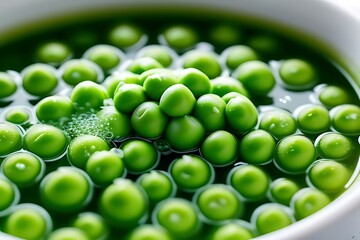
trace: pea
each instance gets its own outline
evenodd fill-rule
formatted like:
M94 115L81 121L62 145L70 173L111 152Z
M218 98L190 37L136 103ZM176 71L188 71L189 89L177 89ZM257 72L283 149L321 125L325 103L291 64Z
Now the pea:
M177 188L171 176L166 172L158 170L152 170L148 173L144 173L138 178L137 182L145 191L149 199L150 203L154 205L163 200L169 198L173 197L175 195Z
M258 130L254 130L248 133L244 136L240 142L239 147L240 153L243 160L251 164L265 164L272 161L274 155L276 142L272 135L266 131L260 129Z
M225 112L226 104L223 99L216 95L212 94L205 94L200 97L196 102L193 114L196 118L200 120L206 131L207 132L211 132L223 129L225 126L226 119L225 116Z
M91 81L96 83L99 82L103 81L103 74L101 68L96 64L89 60L85 59L74 59L67 61L64 64L63 63L59 69L59 73L64 82L72 86L75 86L80 83L84 81Z
M36 54L36 55L40 62L56 66L58 66L65 61L71 58L72 54L72 53L69 47L65 43L53 41L51 42L47 42L43 44L37 49Z
M221 75L222 69L217 56L214 53L201 50L191 50L193 51L189 51L184 55L183 56L183 68L194 68L199 70L208 76L209 80L217 77Z
M242 63L234 70L233 76L240 81L249 92L253 95L258 95L263 96L268 94L274 88L275 84L275 79L269 67L266 63L256 60L253 60Z
M239 218L243 211L243 203L239 199L237 195L232 189L225 185L221 184L217 184L213 185L210 185L198 190L194 196L194 201L197 205L206 222L213 223L219 223L227 220Z
M133 229L130 234L128 238L128 240L170 240L172 239L167 232L162 228L148 224L140 226L139 226Z
M3 224L2 231L13 236L23 239L33 240L44 239L49 233L52 229L52 222L49 213L45 209L38 205L30 203L24 203L18 205L13 208Z
M4 116L4 117L6 121L12 123L22 125L29 123L32 117L32 113L30 108L29 110L27 107L16 107L8 109L5 113Z
M107 89L107 92L109 97L112 98L114 97L114 94L120 82L127 83L142 85L140 83L139 75L128 71L123 70L125 71L115 72L114 71L111 75L106 78L102 85Z
M229 93L235 92L240 94L246 97L250 97L248 92L243 85L243 84L236 79L231 77L225 76L221 76L210 81L211 85L211 93L218 95L218 96L222 97Z
M177 50L184 50L189 48L196 44L198 41L198 36L197 34L191 27L183 25L173 25L164 30L162 37L169 46Z
M13 79L11 75L5 72L0 72L0 99L9 97L15 93L17 89L17 86Z
M196 101L195 97L189 89L185 86L181 84L175 84L165 90L160 99L159 105L162 111L171 117L182 117L186 115L191 113L195 105Z
M263 58L269 58L274 59L274 56L277 56L277 54L281 49L281 43L278 38L277 38L273 35L269 33L257 33L250 37L247 44L253 49Z
M350 104L343 104L345 105L340 105L334 108L330 111L332 125L335 130L341 133L349 135L359 135L360 133L360 107L356 105Z
M83 57L95 63L105 72L109 72L117 67L122 62L125 60L125 56L123 52L120 50L110 45L102 44L98 45L96 45L90 48L84 53Z
M36 105L35 109L36 117L42 122L54 122L58 121L60 122L68 120L70 120L75 111L75 108L73 103L68 97L62 96L51 96L44 98Z
M162 111L160 107L157 103L153 102L144 102L137 107L134 111L131 117L131 125L137 134L142 137L151 138L157 138L161 136L165 129L167 124L168 118Z
M324 107L320 105L316 105L308 104L309 105L304 105L296 109L295 112L298 127L302 132L312 134L318 134L327 131L330 127L331 124L330 117L328 110Z
M22 132L19 127L18 128L15 124L2 122L4 123L0 123L0 143L1 141L0 150L0 156L5 156L16 151L21 149L23 144L22 143L23 136Z
M329 132L328 132L321 135L316 139L315 144L317 150L319 155L324 158L337 160L341 160L346 158L350 156L354 150L354 146L351 140L347 137L339 133Z
M237 96L229 101L226 106L226 111L225 109L226 117L227 121L232 129L237 133L243 133L248 131L254 128L257 123L258 117L257 109L253 103L249 99L244 96Z
M158 68L163 68L163 65L153 58L149 57L143 57L141 58L140 58L133 60L127 68L127 70L136 74L140 74L148 70Z
M121 157L114 151L109 151L104 150L98 151L93 153L89 158L86 164L85 168L86 172L95 184L99 186L104 186L109 185L117 178L123 177L126 173L125 167Z
M137 26L132 24L125 23L115 26L109 33L109 37L108 35L109 42L117 47L124 49L134 46L134 45L139 43L144 37L144 35L141 29Z
M94 152L104 150L110 150L108 143L104 140L99 137L90 135L84 135L77 137L70 142L67 152L68 161L74 166L78 168L84 169L89 158Z
M187 68L182 70L181 70L179 79L179 83L180 83L188 87L195 97L196 98L198 98L203 95L206 94L210 93L211 89L211 84L209 79L206 74L195 68Z
M259 58L257 54L251 47L244 45L233 45L224 50L221 54L221 57L225 63L225 64L230 70L234 70L235 69L240 65L246 62L256 60Z
M106 106L108 107L103 107L97 114L98 119L99 117L100 123L100 129L101 129L105 132L109 132L111 135L111 139L112 139L116 140L125 138L129 136L130 136L132 130L130 122L130 117L127 115L118 111L117 110L114 106Z
M158 74L168 76L168 77L173 79L177 79L177 74L175 74L176 72L170 69L161 67L159 68L153 68L145 71L141 73L139 77L140 81L139 80L139 85L143 85L147 77Z
M210 29L209 37L212 42L217 45L223 47L229 46L237 43L243 38L243 34L241 30L237 26L233 26L227 23L223 23L225 24L219 24L215 26Z
M72 222L71 227L81 230L87 235L89 239L104 239L108 237L109 231L108 227L103 217L100 215L94 212L83 212L79 214L78 214ZM72 237L76 237L73 234Z
M150 57L158 61L162 66L167 67L171 66L177 56L175 52L171 49L165 46L159 45L149 45L145 47L141 49L140 49L136 55L137 58L148 57Z
M17 205L20 199L20 193L18 188L15 184L5 177L4 176L0 176L0 195L2 196L0 199L0 216L6 215L6 214L10 208L11 209L14 205Z
M283 61L280 67L279 72L280 76L282 80L288 88L292 89L299 90L307 89L313 86L317 81L317 74L314 68L311 64L304 60L300 59L289 59L284 61Z
M159 159L159 155L155 147L150 143L146 141L138 139L132 139L124 142L119 148L123 151L123 161L126 168L130 173L139 174L149 170L155 167L158 163Z
M212 133L206 137L202 144L200 149L202 156L214 166L224 166L228 165L232 163L236 160L237 156L237 148L238 142L234 135L226 131L223 130L219 130Z
M297 135L292 135L294 136L289 136L281 140L278 144L276 149L275 162L276 164L282 171L293 174L302 173L315 161L316 157L316 151L314 146L311 140L305 136Z
M188 200L177 198L172 198L163 201L157 205L153 212L152 218L152 222L163 227L165 229L173 236L179 238L188 239L196 234L200 230L201 224L199 217L195 208Z
M345 104L349 104L351 103L351 99L349 96L348 92L343 88L339 86L329 85L325 85L319 89L318 96L319 99L322 104L329 108L333 108L339 105Z
M159 101L162 95L165 91L167 89L171 86L175 85L178 81L173 73L164 71L165 72L156 73L151 75L147 77L146 78L143 84L144 89L146 93L152 100Z
M174 180L178 188L182 190L191 192L195 191L199 188L211 183L214 179L214 170L212 166L207 162L201 158L195 155L183 155L182 157L175 159L172 163L169 168L169 172Z
M108 96L106 90L100 85L91 81L84 81L76 85L71 94L70 98L76 108L83 109L92 109L96 110L100 109L100 107L104 105L104 100L108 98Z
M274 201L279 203L285 205L289 206L291 200L295 193L300 190L300 188L296 182L288 178L279 178L277 179L271 183L270 188L270 198Z
M70 240L90 240L90 239L84 231L78 228L72 227L63 227L56 230L49 235L48 240L61 240L65 239Z
M242 96L240 95L246 96L242 94L241 94L238 92L229 92L222 96L223 101L227 104L230 100L238 96Z
M260 129L261 129L265 130L270 133L277 139L278 139L291 135L296 132L297 128L295 119L291 116L291 114L284 110L276 109L275 110L271 110L263 113L260 118L259 130Z
M328 195L327 195L321 191L313 188L304 188L297 192L293 197L291 201L290 206L293 210L295 214L296 219L299 220L309 216L313 214L323 208L331 202L331 201Z
M264 204L258 207L253 213L251 217L251 221L255 224L257 231L261 234L266 234L283 228L290 225L294 222L293 217L289 208L275 203L267 203L269 204Z
M265 171L260 168L256 166L250 165L241 165L238 167L234 168L229 172L228 177L228 183L240 194L242 198L248 201L255 201L264 199L269 188L270 182L269 178L265 172Z
M83 171L77 168L73 167L61 167L56 170L47 174L42 180L40 186L40 196L42 201L44 205L54 211L62 213L69 213L80 210L88 204L92 197L93 193L93 189L92 182L88 175Z
M212 235L211 240L235 240L233 239L240 240L249 240L255 237L255 235L252 230L250 224L242 220L237 220L237 221L227 223L217 228Z
M36 96L43 96L51 94L55 89L58 84L58 80L55 68L54 68L49 65L43 64L37 63L39 64L34 64L29 66L22 71L21 74L23 81L23 88L29 93Z
M205 130L201 123L196 118L189 115L185 116L171 119L168 124L165 131L165 136L170 145L174 150L181 151L186 151L194 149L200 145L205 136Z
M142 86L136 84L124 83L119 83L117 90L115 91L114 98L114 105L116 109L120 112L125 113L130 113L134 111L140 104L146 101L146 97L144 89Z
M101 215L105 217L105 219L113 225L122 228L128 228L133 227L146 221L147 217L148 205L148 201L143 190L138 187L135 183L128 179L116 179L114 183L107 187L102 193L100 197L99 204L100 211Z

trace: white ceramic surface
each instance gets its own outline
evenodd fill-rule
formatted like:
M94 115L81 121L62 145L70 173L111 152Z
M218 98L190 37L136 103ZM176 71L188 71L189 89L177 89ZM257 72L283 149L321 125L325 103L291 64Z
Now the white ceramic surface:
M337 2L328 0L217 0L179 0L175 1L167 0L12 0L0 0L0 34L26 23L63 15L64 12L72 13L86 9L95 9L100 12L101 9L118 8L125 6L143 6L148 7L156 5L179 5L211 8L231 12L244 13L289 26L309 34L329 45L335 55L340 56L337 60L346 67L357 81L354 85L359 94L360 78L360 14L357 13ZM307 218L279 231L257 238L259 240L360 240L360 178L346 192L324 209ZM5 240L13 238L3 236L0 232L0 239Z

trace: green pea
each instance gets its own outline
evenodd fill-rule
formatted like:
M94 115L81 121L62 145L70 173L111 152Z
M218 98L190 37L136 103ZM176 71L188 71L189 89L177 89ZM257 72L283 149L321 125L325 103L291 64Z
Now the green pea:
M201 158L195 155L184 155L179 158L175 159L172 163L169 168L169 172L174 180L179 189L190 192L195 191L199 188L211 183L214 179L214 170L212 166L207 162Z
M289 59L284 61L283 61L280 67L279 72L281 78L288 88L292 89L301 90L307 89L311 87L316 83L317 79L317 75L315 70L311 64L304 60L298 59Z
M128 240L170 240L172 239L166 231L162 228L148 224L140 226L139 226L133 229L130 234L128 238Z
M13 79L11 75L5 72L0 72L0 99L4 98L9 97L15 93L17 89L17 86Z
M118 72L115 72L111 75L105 79L105 80L102 85L107 89L108 96L111 98L113 98L118 85L119 85L120 82L135 84L141 85L140 82L139 75L128 71L122 71Z
M58 80L55 67L54 68L49 65L43 64L37 63L39 64L34 64L29 66L22 71L21 74L23 81L23 88L29 93L36 96L43 96L51 94L55 89L58 84Z
M254 95L259 95L261 96L266 95L274 88L275 84L275 79L269 67L266 63L256 60L251 60L253 61L248 61L241 64L236 68L233 74L233 77L237 78L250 93Z
M107 226L105 221L102 216L94 212L83 212L79 214L78 214L72 222L71 227L82 230L88 237L89 239L94 240L101 239L105 239L108 237L109 231L108 226Z
M214 94L205 94L200 97L196 102L193 114L198 119L199 119L206 131L207 132L211 132L223 129L225 126L226 119L225 114L226 103L218 96Z
M158 170L153 170L148 173L145 173L140 176L137 181L140 186L144 189L149 199L150 203L155 204L165 199L170 198L174 196L176 192L176 186L171 176L166 172Z
M281 41L273 35L268 33L257 33L250 37L248 41L248 45L253 49L262 57L264 57L274 59L274 56L278 56L278 52L281 51Z
M291 116L291 114L284 110L278 109L274 109L276 110L271 110L263 113L260 118L259 130L260 129L261 129L265 130L270 133L277 139L278 139L291 135L296 132L297 128L295 119Z
M99 186L104 186L109 185L117 178L123 177L126 173L125 167L121 157L115 151L109 151L104 150L98 151L93 153L89 158L86 164L85 168L86 172L95 184Z
M187 87L188 87L195 97L196 98L198 98L203 95L206 94L210 93L211 89L211 84L209 79L206 74L195 68L187 68L180 71L179 82Z
M74 59L67 61L60 67L59 72L62 79L68 84L74 86L84 81L101 82L103 79L103 74L101 68L96 64L86 59Z
M266 234L283 228L290 225L294 222L293 217L289 208L275 203L268 203L260 206L254 211L250 221L254 223L259 234Z
M100 85L91 81L84 81L76 85L71 94L70 98L76 108L81 109L90 109L97 110L104 105L104 100L109 98L108 97L106 90Z
M249 94L241 82L234 78L226 76L221 76L210 81L211 85L211 93L218 95L218 96L222 97L229 93L235 92L240 94L246 97L249 97Z
M68 166L66 167L61 167L56 170L49 173L45 176L41 182L40 187L40 196L43 204L47 207L54 211L61 213L69 213L77 211L81 209L87 205L91 199L93 194L93 188L91 180L87 174L83 171L77 168Z
M345 190L345 185L349 180L351 175L348 169L342 164L332 160L323 160L325 159L316 161L309 169L307 176L309 182L315 187L324 192L335 193L341 192Z
M257 54L253 49L248 46L242 45L233 45L235 46L231 46L226 49L221 53L221 57L229 69L232 70L236 69L238 66L246 62L255 60L259 59Z
M70 58L71 58L72 54L71 50L70 49L65 43L59 42L49 42L42 44L37 50L36 55L40 62L57 66L59 65Z
M278 144L276 149L275 162L278 167L285 172L294 174L306 172L304 171L315 161L316 157L316 151L314 146L311 140L305 136L297 135L293 135L282 139Z
M172 149L179 151L185 151L194 149L200 145L205 136L205 130L199 120L189 115L185 116L171 119L168 124L165 131L166 140L168 141Z
M155 167L158 163L159 159L159 155L155 147L150 143L146 141L139 139L133 139L125 142L119 147L123 152L123 161L126 168L129 172L136 174L142 173L151 169Z
M300 188L296 182L288 178L279 178L277 179L271 183L270 188L270 198L274 201L279 203L285 205L289 206L291 200L295 193L300 190Z
M196 101L195 97L194 96L190 90L185 86L181 84L175 84L165 90L160 99L159 105L162 111L171 117L181 117L191 113L195 105Z
M16 107L8 109L5 113L4 116L4 117L6 121L12 123L22 125L29 123L30 120L32 116L31 116L32 114L31 109L29 109L25 107Z
M0 196L1 194L0 203L0 216L2 216L6 214L9 209L15 205L17 205L20 199L20 193L18 188L15 184L5 177L4 176L0 176Z
M140 79L139 83L140 81L139 85L143 85L147 77L158 74L163 75L169 76L169 78L173 78L173 79L177 78L176 72L173 70L166 68L160 67L162 68L154 68L147 70L140 74L139 79Z
M1 141L0 150L0 156L5 156L22 148L23 135L22 132L19 127L18 128L15 124L2 122L1 124L0 122L0 143Z
M142 86L136 84L126 83L119 83L117 90L115 91L114 98L114 105L116 109L120 112L125 113L130 113L134 111L140 104L146 101L146 97L144 89Z
M221 75L222 69L218 59L218 56L211 52L206 51L202 50L191 50L186 53L183 57L183 68L194 68L199 70L208 76L209 80L217 77Z
M241 220L239 220L235 222L230 222L223 225L217 228L214 232L210 239L211 240L249 240L254 238L255 236L252 231L251 228L248 223Z
M144 223L147 219L148 201L143 190L138 187L135 183L128 179L116 179L114 183L106 188L105 189L100 196L99 205L101 215L105 217L111 224L117 227L124 228L134 227L139 224Z
M351 140L347 137L339 133L329 132L321 135L316 139L315 144L317 150L319 155L323 158L338 160L341 160L346 158L350 156L354 150L354 146Z
M198 41L198 36L196 32L191 27L182 25L173 25L175 26L171 26L164 30L163 35L162 35L166 43L171 47L177 50L184 50L189 48L195 45Z
M308 104L302 106L295 110L295 113L298 127L302 132L312 134L318 134L327 131L330 127L331 124L330 117L328 110L324 107L320 105L316 105Z
M104 72L108 72L116 68L119 64L125 60L125 56L123 52L120 50L110 45L100 44L101 45L96 45L87 50L84 54L83 57L97 64Z
M224 24L219 24L215 26L210 29L209 37L211 40L211 42L222 47L224 47L232 45L237 43L243 38L243 34L241 30L236 26L232 26L231 24L227 23L222 23Z
M194 201L197 205L201 213L204 217L206 222L213 223L217 223L228 220L233 219L239 218L242 213L244 209L243 204L240 200L236 193L231 188L226 185L220 184L213 184L205 187L197 191L194 196Z
M199 217L195 208L192 203L187 200L179 198L172 198L163 201L157 205L153 212L152 218L152 222L163 227L166 230L173 236L177 238L188 239L195 235L200 229L201 223Z
M227 104L230 100L238 96L239 96L243 95L237 92L229 92L222 96L223 101Z
M144 102L137 107L134 111L131 117L131 125L137 134L142 137L149 138L157 138L161 136L165 129L167 124L168 118L161 110L159 105L154 102Z
M144 80L143 85L145 91L148 96L153 100L159 101L162 95L165 91L167 89L171 86L175 85L178 82L177 79L173 73L164 71L164 72L157 73L150 75Z
M65 240L63 239L70 240L91 240L91 238L82 230L78 228L72 227L63 227L58 229L53 232L48 236L48 240Z
M3 224L2 231L15 237L23 239L34 240L44 239L48 235L52 228L52 222L49 213L44 209L42 207L35 204L28 203L24 204L25 203L17 205L13 208Z
M148 57L152 58L158 61L161 65L165 67L169 67L173 62L177 56L175 52L169 48L165 46L159 45L149 45L139 50L136 56L137 58Z
M107 142L99 137L90 135L83 135L74 139L70 142L69 147L67 151L67 156L70 163L74 166L78 168L84 169L89 158L94 152L104 150L110 150L110 148Z
M226 106L226 110L225 111L227 120L231 128L237 133L243 133L248 131L254 128L257 123L258 117L257 110L255 106L247 97L243 96L237 96L229 101Z
M232 163L236 160L237 156L237 148L238 142L234 135L226 131L222 130L219 130L212 133L206 137L202 144L200 149L202 156L214 166L224 166L228 165Z
M318 97L321 103L325 105L326 107L331 108L344 104L349 104L351 103L351 99L348 93L344 88L337 86L330 85L326 85L326 86L320 88L319 90Z
M108 132L113 136L110 138L116 140L121 139L130 136L132 129L130 123L130 117L127 115L116 110L117 109L113 106L106 106L108 107L104 107L97 113L97 117L99 118L101 124L99 129L103 129L104 132Z
M149 57L144 57L140 58L133 60L127 68L127 70L136 74L141 74L146 71L152 69L159 68L163 68L163 65L153 58Z
M276 144L275 140L271 134L266 131L259 129L260 130L255 130L248 133L244 136L240 142L239 148L241 156L243 160L251 164L265 164L269 162L273 159Z
M270 181L265 171L258 167L253 165L241 165L238 167L234 168L229 172L228 177L228 182L245 200L250 201L254 201L261 200L265 198L270 185Z
M57 121L62 122L68 120L70 120L75 111L75 108L73 103L68 97L62 96L50 96L43 99L36 105L35 109L36 117L42 122L46 122Z
M111 30L109 34L109 42L117 47L125 49L133 46L141 41L144 37L142 30L137 26L131 24L125 23L116 26L112 29Z
M291 201L290 206L293 210L295 214L296 219L299 220L307 217L318 211L328 205L331 201L328 195L327 195L321 191L313 188L304 188L297 192L293 197Z
M360 133L360 107L357 105L347 104L343 104L345 105L340 105L334 108L330 111L332 125L335 130L343 134L354 135L359 135Z

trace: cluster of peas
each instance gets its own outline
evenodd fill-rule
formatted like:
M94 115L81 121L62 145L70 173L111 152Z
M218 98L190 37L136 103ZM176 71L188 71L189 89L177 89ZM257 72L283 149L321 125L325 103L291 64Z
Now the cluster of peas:
M198 43L197 33L187 26L171 26L159 36L159 44L146 46L147 38L136 25L122 24L111 30L108 44L96 45L87 50L81 59L72 59L71 51L66 44L57 42L47 43L38 50L37 57L41 62L29 66L20 73L12 71L0 73L0 98L11 105L3 110L0 126L0 155L1 159L0 192L0 230L25 239L76 240L119 238L125 237L130 240L153 239L159 240L178 239L194 239L205 232L211 240L248 239L278 230L310 215L327 205L351 183L352 169L357 164L359 149L356 139L360 133L360 110L357 99L352 99L342 87L318 84L320 77L310 63L301 59L291 59L267 63L260 61L259 53L247 45L230 45L218 56L208 43ZM285 89L287 93L313 90L314 102L299 106L291 113L281 108L254 103L277 89ZM236 42L236 31L227 26L222 26L214 30L213 40L226 44ZM33 108L22 104L26 100L38 100ZM56 217L69 219L67 223L56 222ZM33 195L34 202L25 202L28 194Z

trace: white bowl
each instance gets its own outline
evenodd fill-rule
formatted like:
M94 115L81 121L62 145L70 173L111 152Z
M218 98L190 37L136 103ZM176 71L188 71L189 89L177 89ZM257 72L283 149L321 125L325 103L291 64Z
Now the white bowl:
M142 6L144 9L156 6L176 6L174 5L208 8L219 11L249 15L267 21L273 22L275 26L279 26L289 31L306 33L306 41L310 42L315 41L321 43L323 53L334 60L338 64L345 68L354 80L352 84L360 96L360 14L356 14L339 3L328 0L223 0L180 0L176 1L162 0L58 0L16 0L10 1L0 0L0 35L6 35L17 34L13 30L21 26L29 26L43 20L63 16L65 12L70 15L80 11L93 11L100 12L106 9L113 9ZM260 240L301 240L351 240L360 238L359 224L360 220L360 179L357 180L349 189L325 208L309 217L279 231L256 238ZM13 239L15 238L3 236L0 232L0 239ZM27 30L32 30L28 27Z

